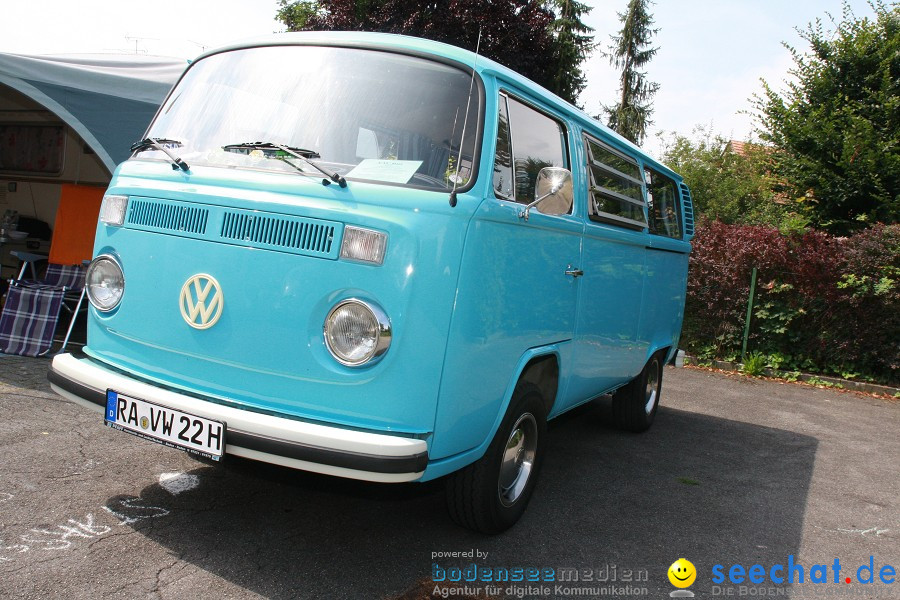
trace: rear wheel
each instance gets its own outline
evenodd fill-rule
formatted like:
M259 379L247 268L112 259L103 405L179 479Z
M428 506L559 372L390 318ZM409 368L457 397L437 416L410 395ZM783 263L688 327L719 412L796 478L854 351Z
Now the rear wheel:
M546 418L542 394L537 386L529 383L520 383L514 392L510 407L493 440L482 458L449 476L446 485L447 504L451 518L461 526L483 533L492 534L502 532L516 523L524 512L535 486L543 458L546 433Z
M620 428L633 432L643 432L651 426L658 408L661 390L662 378L662 361L661 354L657 353L651 357L640 374L632 381L615 392L613 399L613 413L617 424Z

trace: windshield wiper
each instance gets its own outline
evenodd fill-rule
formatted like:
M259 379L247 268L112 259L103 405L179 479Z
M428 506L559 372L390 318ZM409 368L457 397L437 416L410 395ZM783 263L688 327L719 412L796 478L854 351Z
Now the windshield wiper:
M180 141L163 138L146 138L131 145L131 153L137 153L151 148L165 153L172 163L173 170L181 170L187 172L190 166L180 158L176 156L167 149L164 144L183 146Z
M329 185L332 181L338 183L340 187L345 188L347 185L345 178L340 175L336 172L329 172L312 159L321 157L316 151L279 144L271 142L246 142L248 143L231 144L223 146L223 150L252 150L256 149L265 150L278 150L294 158L301 160L314 168L327 177L327 179L323 179L323 185ZM285 160L285 162L294 166L290 161Z

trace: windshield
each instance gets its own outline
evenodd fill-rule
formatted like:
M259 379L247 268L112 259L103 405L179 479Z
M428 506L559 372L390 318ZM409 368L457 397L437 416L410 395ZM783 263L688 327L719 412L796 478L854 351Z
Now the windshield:
M283 154L247 148L252 143L261 142L308 150L316 155L315 163L352 181L359 180L448 191L453 185L472 75L450 66L425 59L372 50L306 46L274 46L225 52L200 59L190 68L168 98L150 128L148 137L177 140L177 155L189 164L277 171L298 175L298 169L315 177L323 176L313 166L294 159L288 165ZM459 163L459 187L465 186L472 175L481 93L473 87L466 134ZM132 160L169 159L153 148L134 155Z

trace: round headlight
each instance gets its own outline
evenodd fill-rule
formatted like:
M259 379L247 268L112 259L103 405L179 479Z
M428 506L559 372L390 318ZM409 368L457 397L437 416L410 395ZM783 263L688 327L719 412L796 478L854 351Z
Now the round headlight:
M349 299L339 303L329 312L324 325L324 335L326 346L337 361L346 366L360 366L384 354L390 345L392 336L390 322L383 310L379 306L355 299Z
M103 255L96 258L90 263L85 276L85 290L91 304L100 311L107 312L115 308L120 302L124 292L124 274L118 263L112 256Z

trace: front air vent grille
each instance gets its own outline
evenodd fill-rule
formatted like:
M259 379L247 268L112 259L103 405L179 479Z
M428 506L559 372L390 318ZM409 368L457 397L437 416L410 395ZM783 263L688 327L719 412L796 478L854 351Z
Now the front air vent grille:
M336 248L335 243L337 224L317 220L286 216L261 214L248 211L227 210L224 215L220 237L225 241L258 247L286 250L306 254L330 256Z
M131 196L129 200L125 224L126 228L211 242L337 260L343 232L343 224L339 222L285 214L186 202L174 200Z
M201 235L205 233L209 216L208 209L177 202L145 200L130 198L126 223L154 230L177 232L182 232Z

